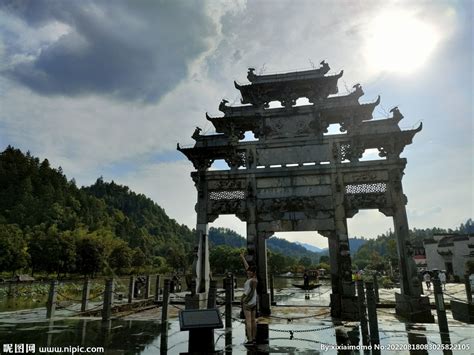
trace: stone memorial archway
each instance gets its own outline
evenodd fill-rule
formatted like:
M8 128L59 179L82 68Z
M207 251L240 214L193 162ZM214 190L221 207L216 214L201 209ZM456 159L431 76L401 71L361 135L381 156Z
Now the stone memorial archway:
M342 74L328 75L329 67L323 60L319 69L271 75L256 75L251 67L248 73L249 85L234 85L242 94L242 106L229 106L224 99L218 107L224 117L206 117L215 126L217 134L203 135L198 127L192 137L196 142L193 148L178 148L193 164L196 170L191 174L198 192L196 208L198 249L194 266L197 293L206 293L209 286L208 224L222 214L234 214L247 223L247 245L250 261L257 264L259 284L258 292L260 309L263 314L270 314L270 300L267 283L266 239L275 232L298 231L316 231L329 239L332 290L331 299L332 316L344 319L357 319L358 313L354 285L351 278L351 260L348 240L347 219L352 217L361 209L376 209L393 218L400 263L401 293L396 295L397 313L413 321L432 321L427 297L422 297L415 266L410 257L411 250L408 238L408 225L405 206L407 201L402 188L402 178L407 160L399 156L421 128L403 131L397 125L403 117L397 108L392 109L392 118L372 120L373 109L379 104L380 96L375 102L360 104L358 99L364 94L359 83L349 95L333 96L338 93L337 83ZM366 149L377 149L383 160L359 161ZM210 164L219 159L226 160L229 170L209 171ZM340 134L326 135L330 124L340 124ZM294 106L297 98L307 97L310 105ZM250 130L258 140L251 142L241 141ZM269 108L269 102L279 100L283 108Z

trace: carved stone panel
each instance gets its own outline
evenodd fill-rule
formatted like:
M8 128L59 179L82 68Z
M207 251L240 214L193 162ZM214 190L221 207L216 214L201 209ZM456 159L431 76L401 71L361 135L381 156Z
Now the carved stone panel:
M330 185L320 185L318 186L307 186L285 187L280 187L260 189L257 190L257 198L286 198L294 196L295 197L323 196L331 195L332 190Z
M270 222L262 222L258 223L257 228L259 232L263 232L267 231L276 232L302 231L306 231L329 230L334 230L335 228L334 219L330 218L326 219L314 219L292 220L274 220Z
M331 156L329 146L328 144L322 144L318 145L295 145L287 147L273 147L261 148L257 147L257 165L264 166L286 164L300 164L310 162L323 162L330 161Z
M259 213L269 212L270 213L281 213L289 211L291 212L298 211L323 211L335 209L332 196L322 196L320 197L297 197L281 198L259 199L257 201L257 209Z
M314 129L314 117L312 114L300 115L292 115L292 117L285 116L283 117L275 117L270 119L266 119L264 125L265 139L286 138L298 137L305 136L313 135L316 133Z
M377 182L384 181L388 181L388 172L385 170L375 170L373 171L367 171L359 173L348 173L344 174L343 180L346 184L350 183L371 182L375 181Z
M232 214L245 214L247 210L246 203L245 199L223 199L219 200L210 200L208 204L208 214L211 215Z
M347 211L363 209L382 209L387 207L388 203L387 194L381 192L377 193L357 194L345 195L345 207Z
M233 190L244 189L246 186L246 180L244 179L226 179L222 178L224 179L214 180L208 180L208 190Z

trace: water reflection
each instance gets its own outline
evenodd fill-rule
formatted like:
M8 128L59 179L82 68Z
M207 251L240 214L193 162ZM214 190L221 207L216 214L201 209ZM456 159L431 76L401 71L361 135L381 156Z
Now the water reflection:
M410 354L415 355L423 355L428 354L427 348L426 327L410 323L406 323L405 328L407 332L408 338L408 343L415 346L415 350L410 350ZM418 344L420 349L416 350Z
M120 353L121 354L139 354L149 345L153 343L160 333L160 324L156 322L144 321L126 321L116 320L107 322L103 322L99 320L92 320L83 319L79 320L66 320L20 324L0 324L0 344L35 344L37 348L47 346L60 347L77 346L92 347L103 346L108 354Z

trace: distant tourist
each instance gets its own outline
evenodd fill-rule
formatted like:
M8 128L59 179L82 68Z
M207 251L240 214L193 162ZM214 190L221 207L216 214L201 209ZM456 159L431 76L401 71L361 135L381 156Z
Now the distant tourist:
M469 280L471 288L471 293L474 293L474 272L471 272L469 278Z
M445 290L446 286L446 279L447 281L446 275L444 271L445 270L443 270L439 272L438 277L442 286L443 286L443 290Z
M430 272L426 272L424 275L423 279L426 284L427 289L430 290L431 288L431 277L429 273Z
M304 288L307 289L309 288L309 277L306 271L305 270L303 277L304 284Z
M246 260L243 251L240 256L241 256L247 275L247 279L244 284L244 290L241 301L243 311L245 316L246 330L247 342L244 344L247 346L251 346L256 345L256 330L257 326L256 321L257 287L256 268L252 264L250 267Z

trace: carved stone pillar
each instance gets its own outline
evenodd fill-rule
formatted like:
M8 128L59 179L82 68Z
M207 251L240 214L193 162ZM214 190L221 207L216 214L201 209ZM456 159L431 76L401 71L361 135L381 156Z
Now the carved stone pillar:
M392 202L392 208L394 228L396 238L399 261L400 279L401 294L396 293L396 313L414 322L433 322L434 319L431 313L428 297L421 296L421 284L418 275L416 265L413 259L413 253L408 233L409 229L405 206L407 202L406 196L403 193L401 179L403 172L398 170L392 170L390 173L390 191Z
M205 178L204 172L198 172L199 175L195 178L195 182L198 193L198 201L196 205L197 220L196 229L196 244L195 255L193 263L193 276L196 281L196 293L207 293L209 288L210 274L209 254L208 235L207 197L207 184Z
M266 244L267 236L266 234L258 233L256 240L256 257L257 273L258 285L257 290L259 302L259 310L262 315L271 315L270 302L270 295L268 291L268 283L267 260L267 249Z
M331 297L331 316L347 320L354 320L359 318L357 299L355 295L355 286L352 280L352 272L350 252L344 203L344 193L341 184L337 183L342 180L336 176L333 180L334 216L335 230L322 233L328 238L331 273L332 292Z
M347 234L345 235L339 231L324 232L324 235L328 237L331 277L332 292L331 297L331 316L347 320L353 320L358 318L358 311L355 294L355 287L352 281L351 261Z
M264 315L268 315L271 313L270 306L270 296L268 292L267 254L266 243L266 235L257 232L256 223L247 222L247 245L248 255L247 259L248 263L256 266L257 272L257 278L258 282L257 287L258 303L260 312Z
M269 235L258 230L257 223L256 198L255 187L255 180L253 179L248 183L247 210L247 243L248 257L247 261L254 264L257 269L257 278L258 282L257 289L259 309L260 313L264 315L270 315L270 295L268 291L267 252L266 243L266 239Z

